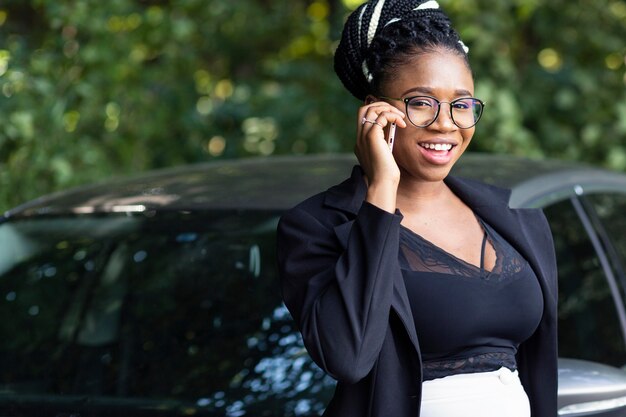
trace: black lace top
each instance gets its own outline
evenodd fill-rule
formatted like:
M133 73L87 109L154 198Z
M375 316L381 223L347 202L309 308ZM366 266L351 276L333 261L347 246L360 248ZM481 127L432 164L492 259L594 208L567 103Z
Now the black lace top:
M513 370L517 367L515 357L519 344L531 336L539 324L543 309L543 300L540 286L534 273L520 254L491 228L479 219L486 234L481 250L483 259L487 241L494 247L496 254L496 264L490 272L482 266L477 267L451 255L403 226L400 236L400 260L422 353L424 380L428 380L461 373L494 371L503 366Z

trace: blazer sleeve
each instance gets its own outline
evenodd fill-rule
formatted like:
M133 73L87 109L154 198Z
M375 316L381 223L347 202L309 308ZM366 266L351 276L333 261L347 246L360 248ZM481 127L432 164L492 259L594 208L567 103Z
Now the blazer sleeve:
M338 213L328 208L316 207L312 210L298 206L284 215L279 223L277 237L278 263L284 302L299 326L306 347L313 360L330 375L338 380L353 383L365 377L372 369L382 346L389 322L389 315L393 289L393 274L400 273L398 261L399 235L401 216L398 212L391 214L364 201L354 220L347 219L342 213L342 221L338 222ZM344 229L346 234L345 240L338 236L335 228Z

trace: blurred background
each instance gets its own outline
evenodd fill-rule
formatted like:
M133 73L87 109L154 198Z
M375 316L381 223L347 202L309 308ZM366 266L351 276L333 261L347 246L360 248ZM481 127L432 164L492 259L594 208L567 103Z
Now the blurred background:
M346 92L332 70L332 56L346 15L362 2L354 0L0 0L0 212L41 194L80 184L161 167L228 158L290 154L352 152L356 113L359 103ZM626 171L626 2L618 0L439 0L468 46L476 82L476 95L488 104L469 150L583 161Z

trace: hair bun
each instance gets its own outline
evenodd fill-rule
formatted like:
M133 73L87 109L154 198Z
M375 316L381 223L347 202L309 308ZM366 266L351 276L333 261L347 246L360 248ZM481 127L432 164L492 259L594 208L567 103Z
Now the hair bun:
M387 25L404 20L413 19L434 14L441 15L449 22L436 0L370 0L360 6L350 14L344 26L339 44L334 55L334 69L341 81L351 94L360 100L364 100L367 95L371 93L372 74L367 66L367 55L372 41Z

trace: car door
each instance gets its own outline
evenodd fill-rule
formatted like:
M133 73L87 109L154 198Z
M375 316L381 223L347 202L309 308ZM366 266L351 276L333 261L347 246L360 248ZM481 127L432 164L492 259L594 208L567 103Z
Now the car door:
M595 361L616 366L626 365L626 356L624 332L624 308L622 295L619 290L610 260L597 232L582 202L577 197L550 205L544 209L550 223L554 238L559 278L559 346L560 356Z
M623 299L626 294L626 192L622 193L614 192L605 192L603 193L595 193L585 197L584 201L586 210L588 212L600 239L604 247L613 272L616 278Z
M559 354L560 358L559 377L559 415L587 415L604 416L623 415L626 404L625 389L626 373L620 369L626 364L626 316L624 306L624 257L626 245L625 232L626 194L608 193L595 193L587 195L575 195L544 207L544 211L550 223L554 239L559 277Z

